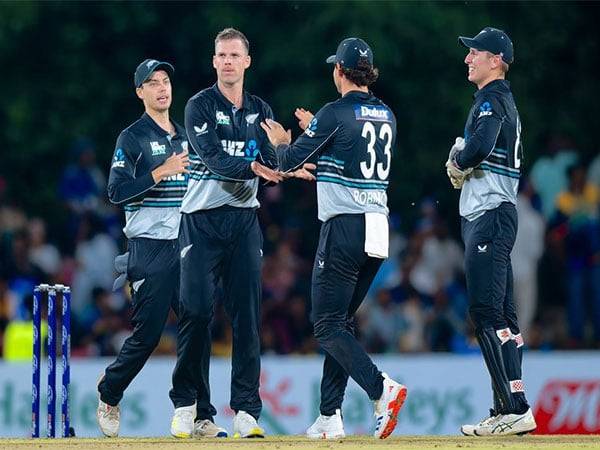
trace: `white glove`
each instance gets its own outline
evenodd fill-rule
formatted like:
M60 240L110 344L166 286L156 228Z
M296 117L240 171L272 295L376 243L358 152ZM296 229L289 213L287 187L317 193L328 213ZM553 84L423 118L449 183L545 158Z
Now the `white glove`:
M448 160L451 161L454 159L454 156L465 148L465 142L464 138L460 137L455 138L455 142L451 148L449 153Z

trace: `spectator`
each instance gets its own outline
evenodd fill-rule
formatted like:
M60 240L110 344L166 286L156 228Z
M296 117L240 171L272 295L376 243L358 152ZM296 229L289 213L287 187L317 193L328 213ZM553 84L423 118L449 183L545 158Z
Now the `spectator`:
M535 190L540 196L542 204L542 213L547 220L551 218L554 214L556 206L556 196L567 187L567 178L566 171L569 166L575 163L578 159L577 153L573 150L574 146L573 142L568 138L561 136L551 136L548 140L546 150L547 155L540 158L536 161L531 170L530 176L530 180Z
M588 181L593 184L600 189L600 153L598 153L596 157L591 161L588 172Z
M430 351L443 351L447 352L456 350L456 345L457 341L464 343L465 336L466 308L466 292L462 293L462 302L457 301L456 296L459 294L452 289L447 291L441 290L437 292L433 300L433 306L426 316L426 328L427 346ZM453 305L453 303L464 303L464 306Z
M32 293L35 285L43 281L43 272L36 266L29 261L30 237L27 229L20 229L14 233L10 242L6 265L6 272L9 282L9 288L16 297L15 314L15 318L22 320L27 317L27 313L24 301L26 296Z
M4 275L0 275L0 354L2 354L3 338L5 330L14 317L14 311L17 302L15 297L8 287L8 280Z
M431 231L422 235L418 240L421 244L419 255L411 273L410 279L411 283L418 292L432 298L441 290L446 289L463 271L463 252L458 242L450 237L448 231L446 223L440 219L436 219L432 225Z
M400 337L396 351L405 352L421 352L430 350L427 346L425 340L426 313L423 307L421 299L415 291L400 306L400 316L402 319L402 325L400 329Z
M53 282L61 267L61 257L57 248L53 245L46 242L46 226L43 220L39 218L34 218L29 221L28 229L30 237L30 245L29 256L30 262L41 269L44 274L44 279Z
M2 354L5 360L10 361L31 361L33 354L33 294L28 294L24 300L24 304L26 312L26 316L21 320L14 320L10 322L6 328L4 336L4 344L2 350ZM40 329L42 342L46 339L48 330L46 321L42 321Z
M86 317L86 321L82 324L85 330L85 333L80 345L82 348L76 349L77 353L92 356L110 356L116 354L116 349L120 348L123 340L127 337L127 316L123 303L118 300L110 291L99 287L93 287L91 294L91 310Z
M71 149L71 162L63 171L59 185L59 196L68 211L68 221L66 225L67 231L66 236L72 236L76 234L85 215L93 214L101 218L108 228L109 234L117 237L121 235L119 228L119 215L117 209L113 206L108 204L106 192L106 179L103 171L97 166L95 146L93 142L86 138L79 138L74 143ZM69 253L73 252L74 239L65 239L61 244Z
M85 214L82 219L77 238L78 243L76 249L75 256L77 264L77 270L74 276L72 286L72 308L75 314L80 314L91 299L91 294L94 287L98 287L111 291L114 279L114 260L118 253L118 249L116 243L105 231L104 225L98 217L92 214Z
M538 263L542 255L544 243L545 223L543 216L535 210L532 203L535 194L532 184L522 177L520 187L521 191L518 196L516 206L519 226L511 256L514 285L514 295L521 332L526 339L531 328L537 308L537 281Z
M586 181L586 168L579 164L568 168L569 182L568 189L560 193L557 199L558 223L566 226L566 237L565 241L568 275L568 308L569 334L575 347L582 346L584 337L586 310L589 304L596 343L600 341L600 226L599 219L600 191L596 186Z
M392 298L389 291L382 289L376 293L375 303L369 305L365 304L359 311L361 323L364 322L362 329L364 340L367 350L372 353L388 353L398 351L402 330L406 331L409 326L401 314L400 306L392 302Z
M79 138L74 143L71 149L71 155L73 162L67 166L62 175L59 187L60 198L65 202L69 210L75 215L80 217L87 212L96 212L99 206L104 200L106 189L106 180L102 170L96 165L96 157L95 146L92 141L86 138Z

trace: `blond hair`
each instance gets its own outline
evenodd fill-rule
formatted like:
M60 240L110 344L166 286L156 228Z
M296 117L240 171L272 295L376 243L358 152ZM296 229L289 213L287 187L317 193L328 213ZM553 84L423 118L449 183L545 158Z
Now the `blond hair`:
M229 27L224 29L218 33L215 39L215 48L219 41L238 39L242 42L246 49L249 54L249 42L245 35L240 31L234 28Z

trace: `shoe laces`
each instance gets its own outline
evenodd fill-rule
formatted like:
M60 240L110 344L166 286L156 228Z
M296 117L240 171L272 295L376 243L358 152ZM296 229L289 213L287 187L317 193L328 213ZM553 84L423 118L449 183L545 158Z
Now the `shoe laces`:
M197 427L198 428L203 430L206 429L209 425L210 420L205 419L206 420L196 421L195 423Z
M496 423L502 416L503 415L497 414L499 415L491 416L490 416L480 421L479 426L490 426Z
M216 429L217 427L213 422L207 419L202 420L195 423L197 423L197 427L202 430L211 430L209 429L214 428Z

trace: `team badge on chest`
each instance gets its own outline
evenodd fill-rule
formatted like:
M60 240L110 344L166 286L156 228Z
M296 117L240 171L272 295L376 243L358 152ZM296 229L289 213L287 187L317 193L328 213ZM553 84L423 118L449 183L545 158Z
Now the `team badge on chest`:
M231 125L231 121L230 116L221 111L216 111L216 124L219 125Z
M152 156L155 156L162 155L166 154L166 147L164 144L162 145L157 141L151 141L150 144L152 152Z

